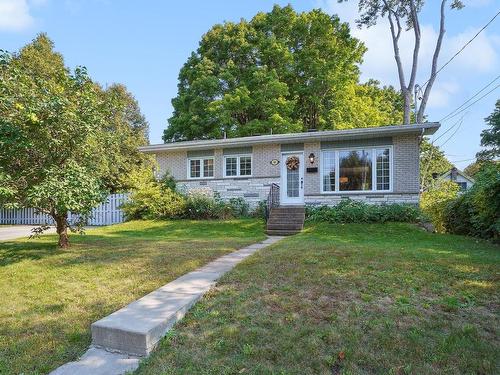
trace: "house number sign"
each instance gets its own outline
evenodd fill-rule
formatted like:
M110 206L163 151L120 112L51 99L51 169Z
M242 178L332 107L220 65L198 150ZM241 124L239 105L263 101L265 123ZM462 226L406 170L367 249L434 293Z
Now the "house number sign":
M270 163L272 166L275 166L279 164L279 160L277 159L272 159Z

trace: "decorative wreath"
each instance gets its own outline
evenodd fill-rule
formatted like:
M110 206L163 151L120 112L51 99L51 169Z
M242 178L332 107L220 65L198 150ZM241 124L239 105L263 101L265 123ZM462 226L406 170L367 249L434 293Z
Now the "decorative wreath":
M299 165L299 158L295 156L292 156L287 158L286 163L287 169L293 171L298 169Z

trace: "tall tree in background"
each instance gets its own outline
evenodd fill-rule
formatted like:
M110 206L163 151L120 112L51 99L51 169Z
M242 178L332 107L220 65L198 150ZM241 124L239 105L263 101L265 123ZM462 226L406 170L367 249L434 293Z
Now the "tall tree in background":
M424 138L420 147L420 185L422 190L425 191L432 187L435 181L433 177L433 174L441 175L448 171L454 166L449 162L444 153L439 147L434 145L426 138Z
M148 166L149 160L147 155L138 151L138 147L148 144L148 136L149 126L144 116L140 111L139 105L130 92L128 92L125 86L120 84L113 84L102 92L105 119L104 124L104 129L107 133L106 142L107 163L103 166L107 169L104 174L104 186L112 192L125 191L130 187L130 181L129 177L132 172Z
M403 124L410 124L411 118L411 112L412 96L415 88L421 39L421 33L419 15L425 2L424 0L359 0L358 5L360 16L358 20L356 21L359 27L369 27L375 25L379 18L383 18L387 17L389 23L401 92L404 102L404 109ZM440 19L438 36L434 50L431 66L430 76L426 83L416 117L416 122L421 123L424 119L427 102L437 75L439 55L442 47L442 43L445 32L445 15L447 0L440 0L439 20ZM412 30L414 35L414 40L412 60L409 78L407 79L400 52L399 41L404 30ZM449 6L453 9L461 9L463 5L462 1L458 0L452 0ZM337 0L341 3L349 0Z
M486 123L489 127L481 132L481 146L488 148L481 151L475 156L480 160L497 160L500 156L500 100L497 100L494 111L485 119Z
M203 36L197 51L191 55L180 71L177 97L173 99L174 114L169 120L169 127L165 130L163 139L167 142L172 141L211 138L220 138L224 133L229 137L255 134L295 132L310 129L340 129L348 127L373 126L395 123L401 115L401 107L393 89L379 87L375 81L359 86L359 68L365 48L361 42L351 36L348 24L340 22L338 16L331 16L319 10L301 13L295 12L291 6L282 7L276 6L268 13L258 13L251 21L229 22L215 26ZM396 102L388 103L386 99L391 99Z
M43 213L49 214L54 219L59 237L59 247L69 247L68 229L79 229L93 208L105 198L110 189L119 188L122 184L116 176L118 172L126 172L123 165L130 155L122 155L134 148L136 143L144 143L144 121L140 117L131 97L122 87L113 87L105 92L89 78L84 68L76 68L72 73L64 64L63 56L53 51L53 44L46 35L42 34L14 55L4 52L0 53L0 187L0 204L15 207L32 207ZM68 211L80 215L81 219L78 223L69 223ZM135 131L142 134L137 140L131 140L136 136Z

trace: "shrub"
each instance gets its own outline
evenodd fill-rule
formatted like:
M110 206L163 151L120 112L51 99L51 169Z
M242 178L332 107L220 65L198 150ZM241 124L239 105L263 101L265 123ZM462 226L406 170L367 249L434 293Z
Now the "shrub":
M231 198L226 205L229 209L233 217L245 217L249 216L249 204L241 197L237 198Z
M413 205L405 204L391 204L373 205L358 201L347 199L341 201L337 206L308 206L306 210L306 216L308 221L316 222L320 222L324 221L334 223L356 223L395 222L416 222L420 215L418 208Z
M185 217L193 219L209 219L220 218L223 213L224 205L213 192L210 188L190 189L187 195Z
M135 173L131 177L131 188L128 202L124 203L121 208L124 212L127 219L158 219L179 217L183 215L185 208L185 197L168 188L162 183L155 180L151 172L147 171L140 171Z
M483 165L477 174L475 183L471 189L447 205L445 211L445 227L448 232L459 234L464 234L486 238L491 238L498 242L500 230L500 164L492 162Z
M420 205L422 212L431 220L437 232L444 232L446 229L445 225L446 217L446 208L453 200L457 198L459 190L459 186L455 183L451 181L440 181L421 195Z

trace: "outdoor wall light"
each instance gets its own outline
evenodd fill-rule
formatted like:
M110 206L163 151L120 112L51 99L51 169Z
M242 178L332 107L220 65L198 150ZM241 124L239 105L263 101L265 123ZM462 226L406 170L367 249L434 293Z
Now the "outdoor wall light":
M314 153L310 153L309 158L310 163L313 164L314 164L315 159L315 155Z

